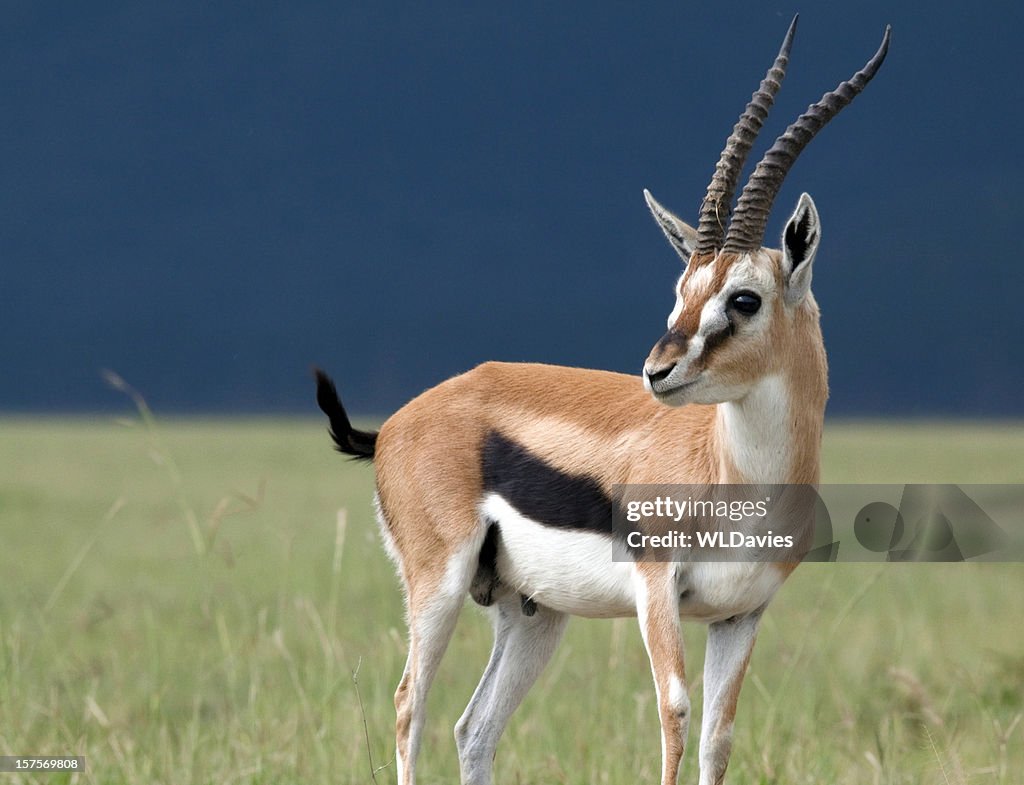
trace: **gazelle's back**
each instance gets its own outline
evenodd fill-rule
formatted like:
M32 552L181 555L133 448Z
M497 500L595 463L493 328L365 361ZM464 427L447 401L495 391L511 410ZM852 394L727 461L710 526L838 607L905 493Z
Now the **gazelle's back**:
M451 494L476 508L483 490L482 465L486 447L501 439L560 472L592 479L608 494L616 483L699 483L716 481L717 467L710 462L708 441L714 437L707 424L714 415L713 406L665 407L653 400L637 377L612 372L547 365L489 362L440 384L417 397L386 421L379 434L375 459L382 505L388 510L394 498L412 492L420 494Z

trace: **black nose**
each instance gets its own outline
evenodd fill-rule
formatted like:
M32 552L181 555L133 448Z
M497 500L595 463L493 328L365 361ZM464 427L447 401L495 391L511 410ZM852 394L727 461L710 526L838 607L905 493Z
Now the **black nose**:
M652 386L657 383L662 381L668 377L675 368L675 364L674 363L664 368L653 372L645 369L646 374L649 382Z

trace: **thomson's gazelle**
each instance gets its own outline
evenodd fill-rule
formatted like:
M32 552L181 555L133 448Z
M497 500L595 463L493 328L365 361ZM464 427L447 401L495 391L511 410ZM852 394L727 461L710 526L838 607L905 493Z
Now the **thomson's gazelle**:
M570 614L591 617L637 616L652 668L662 730L662 784L675 784L690 716L679 619L694 618L709 623L699 757L701 785L721 782L728 762L737 700L762 612L794 564L613 562L610 548L612 485L628 483L817 483L819 475L819 449L827 390L827 369L817 306L810 290L812 265L820 240L819 216L809 195L802 195L784 230L781 251L761 247L768 214L785 174L810 138L863 89L885 58L890 31L865 68L810 107L769 149L741 193L730 221L733 197L743 164L785 74L795 19L776 59L729 137L701 207L698 228L687 226L646 194L648 206L685 265L666 332L647 358L641 379L615 373L540 365L488 363L426 391L387 420L378 434L353 429L329 378L318 371L318 398L340 452L375 462L380 523L406 590L410 636L408 660L396 694L399 785L412 785L422 735L428 691L468 593L489 609L496 630L493 651L478 687L455 730L463 783L489 783L496 746L509 718L554 652Z

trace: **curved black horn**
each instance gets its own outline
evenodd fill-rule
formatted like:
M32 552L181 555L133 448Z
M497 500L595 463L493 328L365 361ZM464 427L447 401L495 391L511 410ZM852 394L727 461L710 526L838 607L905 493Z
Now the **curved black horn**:
M758 134L784 78L799 15L793 19L775 61L749 102L730 135L722 152L700 210L698 229L697 252L712 252L722 247L725 229L730 217L736 186L748 153Z
M849 80L839 84L836 89L824 95L817 103L810 106L776 141L757 166L740 196L725 242L725 249L738 252L754 250L761 247L770 209L786 175L800 153L821 129L859 94L873 77L884 60L889 46L891 27L887 26L879 49L866 65Z

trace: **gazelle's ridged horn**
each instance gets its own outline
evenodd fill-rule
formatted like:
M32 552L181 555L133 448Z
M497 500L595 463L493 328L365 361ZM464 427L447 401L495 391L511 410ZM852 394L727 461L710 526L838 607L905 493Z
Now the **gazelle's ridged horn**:
M697 252L712 252L722 247L725 229L728 224L737 183L749 152L781 86L785 73L799 15L793 19L775 61L749 102L730 135L722 152L700 210L698 229Z
M817 103L810 106L776 141L757 166L740 196L725 242L725 249L738 252L754 250L761 247L768 217L774 200L787 173L800 153L821 129L859 94L873 77L884 60L889 46L891 27L887 26L879 49L866 65L849 80L839 84L836 89L824 95Z

